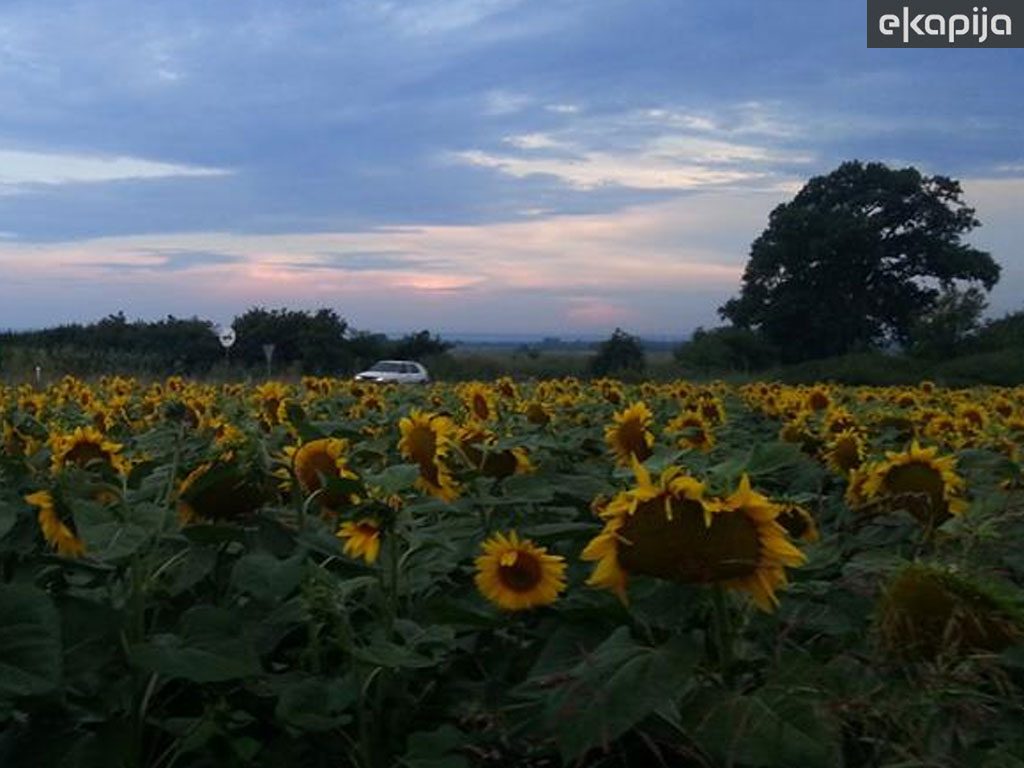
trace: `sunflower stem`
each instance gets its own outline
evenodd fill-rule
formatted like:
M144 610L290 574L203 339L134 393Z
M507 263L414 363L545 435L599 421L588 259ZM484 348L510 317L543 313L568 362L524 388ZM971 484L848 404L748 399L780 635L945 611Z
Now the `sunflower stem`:
M387 538L389 571L388 588L388 620L387 631L389 640L393 633L398 611L399 595L398 583L399 575L399 556L398 551L397 520L392 520L392 524L387 529Z
M160 533L165 532L167 525L167 518L175 500L175 488L179 466L181 461L182 449L182 445L184 437L184 424L182 421L178 426L175 436L172 460L166 488L163 501L164 511L161 522Z
M719 668L724 682L728 687L732 687L733 681L732 669L735 661L733 644L734 640L732 622L725 591L721 585L716 583L712 588L712 615Z

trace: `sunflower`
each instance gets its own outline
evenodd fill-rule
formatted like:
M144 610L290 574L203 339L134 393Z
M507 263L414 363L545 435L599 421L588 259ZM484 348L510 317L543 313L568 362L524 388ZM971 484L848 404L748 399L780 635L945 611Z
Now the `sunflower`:
M969 403L958 406L955 410L955 417L957 421L966 425L968 430L972 432L983 431L989 422L989 416L986 409L982 406L977 404Z
M1009 418L1016 412L1016 407L1013 402L1006 398L998 395L991 400L991 409L1005 420Z
M819 532L813 516L802 506L791 503L784 503L777 518L778 522L792 539L807 542L816 542L819 538Z
M85 550L85 545L71 530L63 521L57 510L55 500L50 492L43 490L25 496L25 501L39 508L37 518L40 529L46 542L57 550L59 555L70 557L81 557Z
M801 411L784 423L779 432L779 439L783 442L791 443L799 445L802 451L815 456L823 443L809 424L809 412Z
M215 442L218 447L226 447L237 446L246 441L246 435L242 430L222 417L214 417L206 424L213 433Z
M863 483L863 494L868 501L885 500L890 501L894 508L904 508L922 523L940 524L950 517L962 513L966 508L966 503L960 496L965 484L955 471L955 458L951 456L938 457L938 448L921 448L915 440L908 450L902 453L887 452L887 459L874 465Z
M618 405L622 403L624 396L623 392L620 386L615 382L605 380L601 382L600 388L602 397L608 402L614 405Z
M512 530L507 536L499 532L482 543L483 553L475 559L476 570L475 583L483 596L503 610L517 611L554 603L565 588L565 563L563 557L547 554L547 548L535 546L531 540L520 540L516 532Z
M857 430L858 426L857 421L847 409L840 406L834 406L828 409L828 410L823 418L821 431L824 436L831 437L848 430Z
M289 385L275 381L269 381L257 387L254 393L253 398L262 422L267 428L283 423L286 419L286 410L291 391Z
M823 385L818 385L811 389L806 393L804 402L807 408L813 411L824 411L833 403L832 396L828 387Z
M625 603L628 574L637 573L682 583L718 583L729 589L747 591L761 610L771 611L776 604L775 589L786 584L784 566L798 566L804 561L803 555L787 540L785 531L776 519L782 508L751 489L748 478L744 475L736 492L721 501L704 498L704 485L675 466L665 470L655 484L646 469L634 462L638 486L617 495L601 512L606 527L586 547L581 558L597 563L587 584L613 590Z
M543 426L548 424L551 420L551 416L544 404L538 400L534 400L525 404L522 408L528 422L532 424Z
M31 457L41 448L41 441L33 436L24 433L19 429L5 421L3 425L3 438L0 450L8 456L24 458Z
M985 585L953 570L916 563L907 566L890 579L880 598L875 620L876 629L889 655L909 661L930 660L942 654L985 651L997 653L1024 638L1024 623L1019 611L1010 602Z
M894 404L903 409L915 409L918 405L917 398L914 393L906 391L897 394L894 400Z
M50 440L52 451L52 466L54 473L68 466L76 466L84 469L97 464L111 468L123 474L127 474L130 464L121 454L123 446L107 439L105 435L93 427L77 427L72 434L54 434Z
M654 436L650 429L653 418L650 410L644 401L639 401L623 411L614 414L612 424L605 427L605 441L616 457L616 463L622 466L629 466L635 459L641 463L651 456L654 443Z
M456 427L448 417L412 409L410 415L400 420L399 425L401 436L398 447L403 456L419 465L420 475L417 486L434 496L449 502L458 497L459 490L446 463L456 435Z
M700 414L706 422L713 426L721 425L725 420L725 410L719 398L708 392L704 392L688 405L688 409Z
M715 444L714 434L708 422L698 412L689 412L678 415L665 426L665 433L678 433L677 442L678 447L691 449L706 453L710 451Z
M502 478L517 474L529 474L535 470L525 449L518 447L497 450L493 447L497 442L497 436L478 425L471 425L458 429L458 441L463 454L474 468L480 471L485 477Z
M915 433L915 423L913 419L906 414L892 411L884 411L875 415L873 419L873 423L876 428L881 431L886 431L890 430L894 432L897 439L904 441L911 439Z
M325 511L335 512L347 505L358 503L359 499L357 495L330 487L327 481L331 478L358 480L358 475L348 468L347 452L349 447L348 441L337 438L319 438L296 447L290 446L285 448L285 454L290 457L292 470L303 492L308 496L324 488L318 500Z
M356 404L351 408L351 414L353 418L362 418L371 412L380 414L384 414L386 409L386 403L381 391L376 389L371 391L364 393Z
M515 401L519 398L518 390L514 381L509 376L504 376L497 379L494 386L497 392L502 398Z
M856 469L864 462L866 453L864 441L857 429L851 428L842 431L827 445L824 451L824 456L827 466L838 474L843 476Z
M477 382L472 382L461 386L458 393L467 410L470 420L481 422L492 421L496 420L498 415L496 394L489 385Z
M190 472L178 488L178 518L182 526L205 521L238 521L253 517L262 505L271 498L271 488L255 467L244 467L228 453L220 461L203 463Z
M847 478L847 488L844 496L844 500L847 506L851 508L857 508L866 505L868 501L865 491L865 485L870 476L871 466L866 464L849 471Z
M346 521L342 523L336 535L345 542L343 549L344 554L354 558L362 557L369 564L373 564L378 558L380 547L380 526L379 521L373 518L362 518L355 522Z

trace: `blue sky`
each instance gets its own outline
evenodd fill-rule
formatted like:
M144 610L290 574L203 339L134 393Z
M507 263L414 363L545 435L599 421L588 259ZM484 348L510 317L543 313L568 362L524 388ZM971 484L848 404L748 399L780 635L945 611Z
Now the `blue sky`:
M809 177L827 172L846 159L878 160L958 177L984 225L969 238L1004 265L1004 277L990 299L993 315L1020 308L1024 278L1018 243L1024 188L1024 57L1019 50L867 50L864 7L862 2L623 0L334 0L249 1L4 0L0 16L0 327L36 327L123 311L131 317L200 316L223 322L252 305L335 308L357 328L401 332L425 327L442 332L604 334L619 326L644 334L680 334L717 323L715 308L736 292L749 247L775 205L790 198Z

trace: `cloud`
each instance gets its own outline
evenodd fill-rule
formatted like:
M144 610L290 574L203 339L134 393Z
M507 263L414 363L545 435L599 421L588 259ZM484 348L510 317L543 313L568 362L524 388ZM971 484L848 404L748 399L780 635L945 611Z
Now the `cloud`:
M523 93L517 93L504 90L493 90L485 93L483 97L483 115L492 117L512 115L527 108L535 100L530 95Z
M403 33L412 36L445 36L475 27L519 5L521 0L390 0L371 4L372 9Z
M540 175L552 176L577 189L589 190L608 185L617 185L640 190L688 190L710 185L745 182L763 178L764 174L750 171L717 169L702 165L682 162L674 158L640 153L616 154L597 152L589 152L574 158L532 158L486 153L475 149L453 154L456 160L478 167L491 168L508 175L518 178Z
M88 262L91 268L116 272L130 272L134 271L147 272L169 272L194 271L198 268L240 263L245 259L241 255L201 250L142 249L134 252L130 258L106 262Z
M511 150L466 149L449 154L451 161L479 168L486 168L517 179L539 176L549 177L576 190L593 190L612 185L638 190L686 191L709 186L779 183L785 169L814 162L815 154L804 146L792 147L784 145L801 139L800 133L777 115L778 110L756 103L744 103L718 110L714 115L686 111L673 106L585 115L570 114L563 125L545 130L503 136L502 143Z
M65 154L11 150L0 150L0 186L9 192L35 185L54 185L179 177L205 177L230 175L230 171L224 169L159 162L135 157Z
M307 260L290 262L288 266L298 269L327 270L334 270L356 272L381 272L414 270L421 271L443 271L454 267L450 261L439 259L425 259L417 254L391 250L369 250L365 251L330 251L315 255Z

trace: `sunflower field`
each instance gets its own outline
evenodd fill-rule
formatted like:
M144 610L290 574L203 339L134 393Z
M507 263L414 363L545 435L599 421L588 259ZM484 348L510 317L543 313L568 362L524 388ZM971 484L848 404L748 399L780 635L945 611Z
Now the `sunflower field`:
M609 379L387 386L324 378L253 385L66 378L46 388L0 387L0 766L187 768L206 766L471 768L478 766L886 767L1024 765L1024 387L951 390L927 382L903 388L665 383L628 385Z

